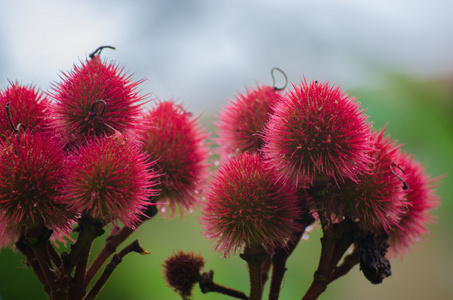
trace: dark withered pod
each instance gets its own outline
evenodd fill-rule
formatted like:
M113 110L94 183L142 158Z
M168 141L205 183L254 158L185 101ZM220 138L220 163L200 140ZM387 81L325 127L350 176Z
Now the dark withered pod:
M390 261L385 256L389 247L388 238L387 234L378 235L371 233L357 240L356 244L358 252L361 270L365 276L371 283L376 284L382 283L383 280L391 275L391 268Z

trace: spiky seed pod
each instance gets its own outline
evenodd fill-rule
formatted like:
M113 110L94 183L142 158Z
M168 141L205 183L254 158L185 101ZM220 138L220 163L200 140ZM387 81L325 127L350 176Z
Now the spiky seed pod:
M153 187L156 181L156 174L151 168L154 162L147 162L147 157L135 144L115 136L93 139L74 151L68 164L65 185L64 196L67 204L74 210L92 217L105 223L120 221L130 228L138 223L139 217L150 203L149 197L157 195L157 191Z
M335 88L327 83L313 82L309 84L305 81L299 86L294 86L294 91L288 92L287 96L275 106L274 113L267 124L265 131L265 145L263 151L265 157L297 186L300 178L307 178L312 180L318 175L323 175L334 178L335 181L342 181L347 178L357 182L357 175L366 171L369 161L369 152L372 146L371 139L370 126L366 121L367 117L363 113L355 99L348 96L339 87Z
M144 98L138 94L137 87L143 80L133 82L131 76L126 76L117 65L101 61L99 55L94 55L92 59L88 60L79 67L75 65L73 71L61 74L62 82L54 86L51 95L56 101L54 107L56 114L56 126L68 142L74 144L79 144L90 138L113 134L112 128L128 136L135 137L138 130L144 129L138 119L140 115Z
M269 252L276 246L284 247L294 231L300 229L295 220L301 213L294 187L286 185L281 181L277 181L274 170L268 166L265 166L263 160L259 154L242 153L226 162L210 182L210 190L207 194L206 202L202 204L202 214L200 221L204 228L204 234L208 239L217 240L215 248L226 256L240 248L261 245Z
M207 148L207 144L203 141L209 136L197 125L197 119L192 117L181 105L176 104L172 101L161 101L144 115L144 123L147 123L148 127L143 133L143 151L149 154L149 160L156 160L156 164L154 167L156 171L163 175L159 177L161 193L156 199L160 202L168 204L171 210L171 215L174 215L178 206L182 215L185 209L191 211L197 201L197 193L201 188L203 181L207 174L207 161L209 153ZM160 205L159 208L165 208L165 206Z
M258 151L264 145L262 134L265 125L273 111L273 107L282 97L281 92L270 86L258 86L255 90L247 89L245 93L240 93L236 98L223 108L219 115L217 125L219 138L216 140L220 147L221 154L224 159L231 154L236 154L248 151Z
M68 211L59 194L62 187L62 179L65 175L63 166L64 160L62 145L53 138L41 133L31 134L27 131L16 135L11 135L2 143L0 151L0 223L2 227L0 234L0 247L2 242L7 244L16 242L18 237L23 234L26 228L41 225L60 232L69 232L72 220L74 214Z
M435 188L440 184L439 181L443 176L432 179L425 171L425 168L411 156L403 151L397 152L397 161L398 165L401 170L400 175L404 180L408 186L405 197L407 201L406 211L399 222L394 226L390 232L390 253L404 253L404 251L408 251L410 246L422 237L427 231L426 225L433 222L433 218L429 213L439 205L439 198L435 193Z
M405 198L404 184L398 176L397 159L397 153L399 146L396 146L396 142L388 136L384 137L384 131L374 132L372 140L374 143L374 150L369 154L373 161L369 165L369 171L365 174L358 175L358 182L349 179L338 183L337 188L333 188L330 200L326 202L327 209L329 213L336 216L341 219L343 217L347 218L352 217L357 218L357 223L362 230L378 233L388 232L389 229L398 224L401 218L405 213L408 202Z
M181 295L182 299L191 299L193 286L199 281L201 271L205 264L204 258L200 254L196 254L193 252L188 252L178 251L177 253L170 256L164 261L163 271L167 284Z
M9 136L8 133L14 132L14 131L10 123L12 122L15 129L18 124L22 124L30 133L47 130L50 122L49 113L49 100L39 91L35 87L22 85L16 82L17 83L10 83L9 87L0 92L0 106L3 110L0 114L0 137L4 140ZM11 122L8 118L7 113L5 109L9 102Z

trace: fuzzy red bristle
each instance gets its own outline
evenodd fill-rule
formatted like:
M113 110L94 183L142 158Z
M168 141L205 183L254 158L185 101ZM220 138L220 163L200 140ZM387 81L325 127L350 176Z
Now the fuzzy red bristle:
M204 234L211 240L217 240L216 249L226 256L240 248L258 244L263 246L269 251L278 246L284 246L294 231L298 229L298 225L294 221L299 215L301 211L298 202L295 189L293 187L276 180L275 172L265 165L261 157L257 154L243 153L231 159L220 168L217 175L210 182L211 189L206 198L206 202L202 204L202 213L201 222L204 226L205 230Z
M150 197L157 195L157 190L152 189L156 182L156 174L151 168L154 162L147 162L147 156L143 153L132 143L113 136L93 139L73 152L67 168L67 177L64 183L65 187L64 194L67 204L74 210L88 215L105 223L120 221L130 228L138 223L139 217L150 203Z
M102 62L98 54L79 67L74 65L74 70L61 76L62 82L55 85L51 95L56 101L54 106L56 127L61 131L63 136L69 143L78 144L83 142L92 137L97 137L112 134L115 129L128 137L136 137L138 131L144 130L143 126L139 121L144 98L137 93L137 86L144 80L133 82L131 76L126 76L117 65ZM106 103L95 104L98 100Z
M270 86L259 86L255 89L247 89L245 93L240 93L236 98L223 108L218 117L219 121L216 125L219 129L218 132L219 138L215 140L220 146L221 154L224 159L231 154L238 154L247 151L257 151L264 145L262 133L265 124L268 120L273 111L273 106L281 100L281 92Z
M171 210L173 216L178 206L182 215L184 209L191 211L197 201L197 194L202 187L202 182L207 174L207 168L208 150L205 141L208 135L196 124L197 119L192 117L183 107L171 101L161 101L142 117L149 127L143 133L143 143L142 150L149 154L150 160L156 160L155 170L162 174L159 178L161 191L159 196L155 198L164 203L168 203Z
M15 242L15 238L24 233L25 228L34 224L40 224L60 232L69 232L73 213L69 212L60 197L62 188L61 180L65 175L63 166L64 160L62 145L48 135L36 133L32 135L27 131L23 133L10 135L2 144L0 159L0 218L3 225L0 235L0 243Z
M313 83L302 82L301 86L294 86L294 91L290 92L276 105L265 130L265 145L263 151L265 158L271 162L281 172L282 176L288 178L293 184L298 185L301 179L313 180L317 175L323 175L331 177L336 181L342 181L347 178L357 182L357 174L366 172L369 161L368 152L372 149L370 127L366 121L366 117L360 109L358 103L339 89L325 83L311 82Z

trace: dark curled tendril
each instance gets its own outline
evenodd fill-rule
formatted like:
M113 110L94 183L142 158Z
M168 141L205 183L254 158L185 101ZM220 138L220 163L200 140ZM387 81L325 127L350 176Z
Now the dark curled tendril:
M103 118L102 118L104 113L106 109L107 104L106 101L102 100L97 100L93 102L90 109L89 115L86 120L93 119L98 116L101 120L102 124L103 124L108 128L113 131L116 131L116 129L104 122ZM99 114L96 113L95 108L95 106L99 103L103 104L101 110Z
M90 109L89 116L90 118L94 118L94 117L98 116L98 115L95 110L95 108L96 104L101 103L102 103L102 107L100 112L99 114L99 118L101 118L101 120L106 109L107 104L106 101L102 100L97 100L93 102Z
M271 74L273 81L274 90L283 90L287 87L288 81L288 79L286 73L280 69L276 67L275 67L271 69ZM285 85L283 87L279 88L275 86L276 83L274 73L275 70L279 71L282 75L283 74L285 81Z
M409 187L408 185L403 178L402 178L398 175L392 170L391 169L392 174L396 176L403 184L403 190L407 190ZM404 170L399 166L395 163L393 165L397 167L397 168L401 170L402 173L404 173Z
M99 47L94 51L90 54L89 55L90 59L92 59L96 54L100 54L104 48L108 48L113 50L117 49L116 48L112 46L108 46L108 45L106 46L101 46Z
M8 120L10 125L14 133L20 132L21 127L25 132L26 128L24 124L20 123L16 126L15 127L12 121L12 117L11 113L10 102L8 102L4 108L5 108Z

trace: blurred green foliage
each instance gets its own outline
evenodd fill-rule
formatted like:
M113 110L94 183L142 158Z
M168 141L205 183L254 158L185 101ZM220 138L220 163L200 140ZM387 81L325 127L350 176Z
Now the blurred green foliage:
M387 127L386 131L403 145L403 149L412 154L427 167L427 172L434 177L453 171L453 91L450 85L440 81L418 81L401 75L393 75L376 90L360 89L347 91L361 102L375 128ZM177 217L171 220L165 220L159 216L143 224L138 230L124 245L138 238L142 246L152 253L146 257L134 253L129 254L117 268L99 296L100 300L131 299L180 299L178 295L167 287L162 276L162 264L165 258L179 249L200 252L206 259L206 270L214 269L215 273L214 279L218 283L248 292L248 276L245 264L236 254L226 259L211 249L213 245L202 236L196 213L183 218ZM438 223L428 226L432 234L421 242L404 258L393 258L392 263L393 274L380 285L371 285L356 267L345 277L331 284L321 299L412 299L453 299L450 272L453 268L453 242L451 238L453 230L453 204L448 197L453 191L452 179L447 176L436 190L442 201L441 207L434 212ZM30 269L25 267L20 254L5 248L0 254L0 300L33 299L46 299L45 293ZM307 241L302 241L288 262L288 269L283 284L281 299L300 299L310 283L319 258L320 242L320 230L315 227ZM202 295L197 286L194 291L194 299L230 299L225 296L214 294ZM94 246L93 253L97 253L106 237L99 237ZM217 111L203 117L206 122L211 122ZM207 128L213 128L211 124L206 123Z

